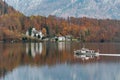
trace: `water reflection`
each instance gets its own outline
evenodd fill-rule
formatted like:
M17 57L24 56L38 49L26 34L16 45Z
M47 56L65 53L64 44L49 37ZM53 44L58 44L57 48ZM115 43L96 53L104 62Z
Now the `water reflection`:
M83 54L77 55L74 54L74 55L75 58L79 58L83 60L83 61L85 60L96 59L94 58L99 59L99 54L98 56L92 55Z
M120 57L115 57L109 56L111 57L105 56L100 56L97 58L92 58L89 60L84 61L80 58L75 58L74 55L73 51L79 49L80 49L83 47L81 43L77 42L45 42L41 43L18 43L8 44L10 43L4 44L0 44L0 77L4 77L4 79L2 80L8 80L13 79L11 80L16 80L17 76L19 80L33 80L35 79L40 80L38 79L47 80L48 80L50 76L50 79L55 80L59 79L60 80L81 80L79 79L86 80L90 79L93 80L99 80L97 77L96 79L96 74L100 79L101 80L106 80L105 78L101 79L101 77L106 77L107 75L112 79L116 77L116 76L111 76L113 72L114 74L115 75L117 74L117 70L120 65ZM119 54L120 52L120 43L107 43L103 44L99 43L87 43L85 44L87 48L96 50L99 49L101 54L102 53ZM34 73L35 74L30 74L31 72L32 70ZM105 76L101 74L106 74L106 76ZM107 73L112 73L108 75ZM63 70L65 71L63 74ZM24 71L26 71L26 75L25 73ZM110 71L110 72L108 71L109 69ZM58 73L55 72L59 71L58 72ZM95 71L95 73L92 72ZM42 72L41 74L39 73ZM44 76L39 76L42 75ZM35 72L34 70L35 68ZM100 76L99 74L100 72ZM71 76L72 74L72 78Z
M61 51L65 50L65 45L66 47L65 42L59 42L58 45L59 51Z
M34 58L36 54L42 54L42 43L26 43L26 53L30 55Z
M114 63L110 64L102 63L92 63L94 64L78 65L80 64L69 65L63 64L50 67L49 66L39 67L31 66L33 67L27 66L22 66L15 69L10 73L6 75L7 76L3 79L6 80L119 80L120 78L120 68L119 70L120 63L117 64L117 65Z

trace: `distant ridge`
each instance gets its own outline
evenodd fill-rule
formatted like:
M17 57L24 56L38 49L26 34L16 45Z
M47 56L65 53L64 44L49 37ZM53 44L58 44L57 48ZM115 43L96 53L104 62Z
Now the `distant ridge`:
M67 18L68 16L73 17L77 17L75 18L82 17L96 18L101 19L115 19L120 20L120 0L6 0L7 3L12 6L17 10L28 16L35 15L40 15L44 16L55 15L55 16Z

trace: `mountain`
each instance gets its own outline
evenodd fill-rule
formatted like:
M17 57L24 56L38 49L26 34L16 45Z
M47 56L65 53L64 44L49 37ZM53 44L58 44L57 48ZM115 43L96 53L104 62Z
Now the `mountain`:
M16 10L15 10L3 1L1 0L0 1L0 15L8 14L16 12Z
M12 6L17 10L18 10L28 16L33 15L44 15L42 16L55 15L61 17L66 17L70 16L77 17L83 17L83 16L95 18L100 18L104 19L105 18L116 19L120 19L120 7L119 3L120 5L120 0L6 0L7 3Z

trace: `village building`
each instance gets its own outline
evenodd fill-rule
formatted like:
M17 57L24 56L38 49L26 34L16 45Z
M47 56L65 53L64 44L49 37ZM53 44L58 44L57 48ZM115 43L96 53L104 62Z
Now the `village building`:
M66 40L64 36L59 36L58 39L58 41L65 41Z
M41 39L45 36L44 35L41 30L39 31L38 31L34 28L32 28L31 31L27 30L26 33L27 36L30 36L36 38ZM31 36L30 34L31 32Z

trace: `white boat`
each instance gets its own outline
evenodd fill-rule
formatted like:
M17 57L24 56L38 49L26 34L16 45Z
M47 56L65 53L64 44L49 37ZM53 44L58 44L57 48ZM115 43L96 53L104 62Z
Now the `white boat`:
M99 56L99 52L95 52L95 50L90 50L86 48L83 48L79 50L75 50L74 52L74 56L79 57L83 59L87 59L92 58Z

